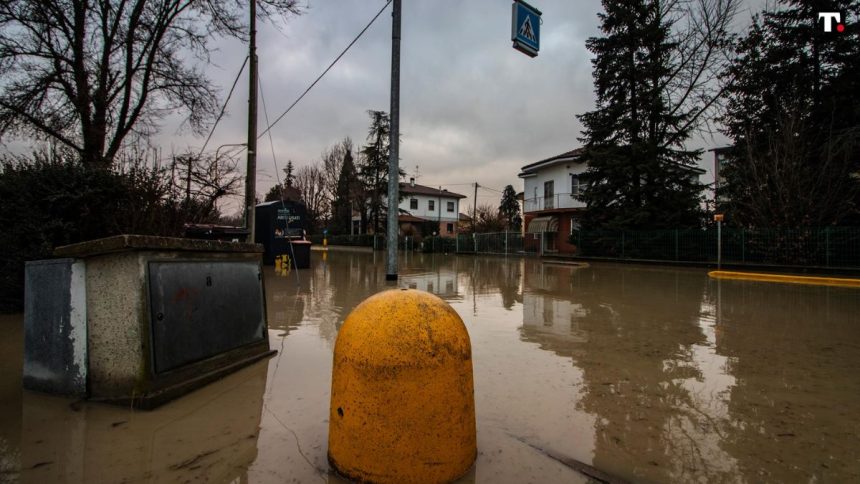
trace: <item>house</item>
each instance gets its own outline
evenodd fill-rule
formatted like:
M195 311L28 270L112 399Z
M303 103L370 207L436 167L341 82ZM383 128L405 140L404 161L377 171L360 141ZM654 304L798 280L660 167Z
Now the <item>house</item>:
M525 235L524 244L542 253L550 252L575 253L577 248L570 241L570 237L579 226L586 204L578 199L584 187L581 177L588 167L583 148L578 148L522 167L518 176L524 180L523 210ZM700 176L706 172L699 168L689 168L691 178Z
M523 205L525 237L524 243L535 246L542 252L575 252L575 247L569 241L570 236L579 225L579 221L585 208L585 203L577 199L581 189L580 175L586 171L587 165L583 157L583 150L579 148L533 163L523 166L518 176L524 180Z
M414 178L410 178L409 183L400 183L400 193L402 197L399 207L400 211L399 222L402 232L406 229L406 225L413 226L420 223L433 222L438 224L438 229L434 230L439 236L454 237L458 232L458 226L460 210L459 202L467 196L442 189L416 184Z

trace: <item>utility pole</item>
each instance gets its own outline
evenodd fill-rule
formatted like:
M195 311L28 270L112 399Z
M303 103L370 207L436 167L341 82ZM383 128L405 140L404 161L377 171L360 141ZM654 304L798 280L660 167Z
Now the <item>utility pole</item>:
M256 49L256 0L249 1L250 8L249 45L249 98L248 121L246 178L245 191L245 227L249 232L246 240L251 243L255 242L256 168L257 126L257 77L258 71Z
M396 281L398 277L397 268L397 253L399 198L399 101L400 67L401 8L401 0L393 0L392 49L391 80L390 133L390 145L388 177L388 193L387 262L386 281Z
M440 237L442 232L441 227L441 211L442 213L441 204L441 198L442 188L440 185L438 189L439 190L438 199L438 220L437 220L440 227L439 230Z
M474 189L474 197L473 210L472 223L473 235L476 231L476 219L477 197L477 191L479 186L477 182L475 182Z

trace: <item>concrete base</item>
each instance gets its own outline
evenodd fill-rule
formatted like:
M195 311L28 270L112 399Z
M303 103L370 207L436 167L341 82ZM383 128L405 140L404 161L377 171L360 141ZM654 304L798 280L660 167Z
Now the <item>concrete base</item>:
M278 351L268 349L268 342L264 347L260 346L244 349L241 353L246 356L240 356L235 354L225 355L218 361L214 359L208 363L213 369L204 373L199 372L199 365L183 379L176 379L177 383L167 386L163 386L159 389L140 396L113 398L91 398L91 400L112 404L147 410L156 408L168 402L207 385L243 368L251 365L261 360L269 358L275 355Z
M74 278L61 276L67 272L59 271L62 290L46 292L51 286L45 284L31 285L26 293L28 342L25 352L29 355L50 355L71 344L65 335L58 342L48 338L82 306L66 304L51 309L52 317L43 317L37 309L40 300L52 293L85 295L85 310L77 326L74 352L59 351L61 361L53 363L54 368L81 368L74 376L60 375L42 385L24 383L27 388L61 394L84 393L91 399L145 408L152 408L272 354L269 348L261 265L262 247L258 245L200 240L137 236L118 236L57 248L54 254L67 257L62 265L85 268ZM58 260L32 264L33 268L58 265ZM40 371L37 363L25 367L25 375ZM78 382L70 388L69 381Z

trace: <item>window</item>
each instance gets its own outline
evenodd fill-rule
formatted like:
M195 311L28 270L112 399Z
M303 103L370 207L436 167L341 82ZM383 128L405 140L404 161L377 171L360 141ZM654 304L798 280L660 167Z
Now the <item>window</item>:
M448 202L447 203L447 212L452 213L454 212L454 208L455 206L454 202L450 201Z
M454 232L454 224L452 223L447 223L447 233L449 233L449 234Z
M576 197L580 195L580 181L578 175L570 174L570 192L572 197Z
M418 208L418 200L413 198L414 199L410 199L410 210L417 210Z
M433 200L429 200L428 203L428 211L434 211L435 209L435 201Z

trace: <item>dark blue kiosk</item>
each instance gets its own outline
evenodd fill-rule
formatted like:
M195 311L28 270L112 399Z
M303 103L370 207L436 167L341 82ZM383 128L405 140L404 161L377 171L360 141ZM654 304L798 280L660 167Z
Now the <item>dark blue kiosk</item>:
M263 257L263 263L267 265L274 265L276 257L283 255L289 256L292 268L301 269L310 268L310 254L311 242L307 240L305 236L307 228L307 213L304 204L290 200L265 202L255 206L255 241L263 245L265 250Z

